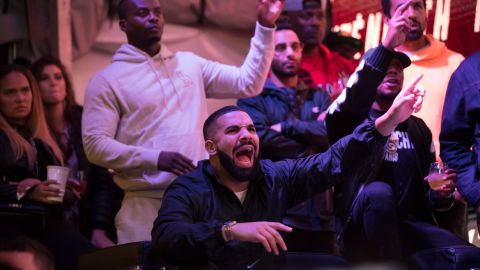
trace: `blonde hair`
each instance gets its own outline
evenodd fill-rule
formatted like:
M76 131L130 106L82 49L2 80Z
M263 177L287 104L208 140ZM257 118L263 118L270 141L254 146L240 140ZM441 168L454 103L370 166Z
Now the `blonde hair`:
M12 65L7 65L0 68L0 86L3 79L10 73L17 72L25 76L29 82L29 84L32 94L32 102L31 111L26 120L26 127L30 132L32 137L40 140L50 147L58 161L63 165L63 155L59 147L53 138L50 132L46 121L41 97L37 83L31 73L27 69L20 66ZM5 133L9 139L12 150L17 161L25 154L27 157L30 168L33 168L36 158L35 146L33 145L18 133L18 131L8 123L2 113L0 113L0 127Z

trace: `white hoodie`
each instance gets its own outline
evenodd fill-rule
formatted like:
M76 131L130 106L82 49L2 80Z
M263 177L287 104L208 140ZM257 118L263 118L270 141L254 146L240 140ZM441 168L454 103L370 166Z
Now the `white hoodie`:
M182 154L196 162L207 157L202 134L202 126L208 115L207 111L206 98L243 98L260 94L274 54L273 29L262 27L257 23L255 34L251 41L250 51L241 67L228 66L204 59L192 53L186 52L172 53L162 45L160 53L152 57L134 46L127 44L122 45L114 55L112 63L93 77L87 86L83 114L82 129L85 151L89 160L98 165L112 169L116 172L115 181L125 192L132 192L138 197L161 198L165 189L174 179L176 175L157 170L157 160L161 151L174 151Z

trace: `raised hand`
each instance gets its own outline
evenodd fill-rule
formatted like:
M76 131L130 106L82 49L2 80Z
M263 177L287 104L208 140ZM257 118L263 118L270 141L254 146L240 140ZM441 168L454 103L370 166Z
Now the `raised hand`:
M273 28L277 19L278 19L283 9L284 0L258 0L257 7L257 19L259 23L263 26Z
M412 1L410 0L399 6L391 18L386 18L386 24L388 25L388 29L383 45L388 48L392 50L402 44L405 40L407 35L410 30L410 22L408 17L405 12L408 8Z
M232 227L231 231L233 238L240 241L244 241L256 243L261 243L264 247L267 252L273 252L278 256L279 252L277 245L281 247L285 251L288 249L284 241L279 232L279 231L290 232L292 231L292 228L277 222L249 222L247 223L238 223Z
M389 111L392 110L393 115L396 116L398 122L396 123L398 124L404 121L414 112L418 112L422 105L425 94L425 90L417 85L419 81L423 78L423 74L420 74L409 84L403 89L400 92L395 99Z
M159 170L165 171L173 173L177 175L181 175L189 172L195 168L192 160L177 152L162 151L158 157L157 166Z
M390 134L395 128L399 124L406 120L414 112L418 112L420 109L423 102L423 98L425 94L425 90L421 87L417 87L417 83L420 81L424 74L420 74L408 85L399 92L388 111L383 115L376 120L376 127L378 131L382 134L386 136Z

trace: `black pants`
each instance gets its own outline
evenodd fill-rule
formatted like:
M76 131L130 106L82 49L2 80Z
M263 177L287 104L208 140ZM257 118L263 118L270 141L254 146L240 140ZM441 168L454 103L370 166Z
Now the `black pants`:
M467 242L457 237L452 233L439 227L429 223L418 221L413 221L399 220L397 216L395 198L391 186L383 182L372 182L365 186L363 190L356 199L353 206L353 216L346 228L341 243L342 251L347 260L354 261L401 261L408 256L418 251L426 249L453 246L470 246Z
M435 216L440 227L441 227L452 232L459 237L467 241L468 241L468 231L467 233L468 215L467 216L468 205L464 202L456 200L452 208L445 212L436 212Z

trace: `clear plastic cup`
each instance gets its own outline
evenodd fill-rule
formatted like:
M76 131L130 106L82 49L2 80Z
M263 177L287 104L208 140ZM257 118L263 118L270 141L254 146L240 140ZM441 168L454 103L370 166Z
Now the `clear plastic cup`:
M59 188L60 192L59 196L53 196L47 197L47 200L54 202L62 203L65 191L67 181L69 176L70 170L68 167L56 166L47 166L47 180L52 180L56 182L55 184L51 184L50 186L56 186Z

